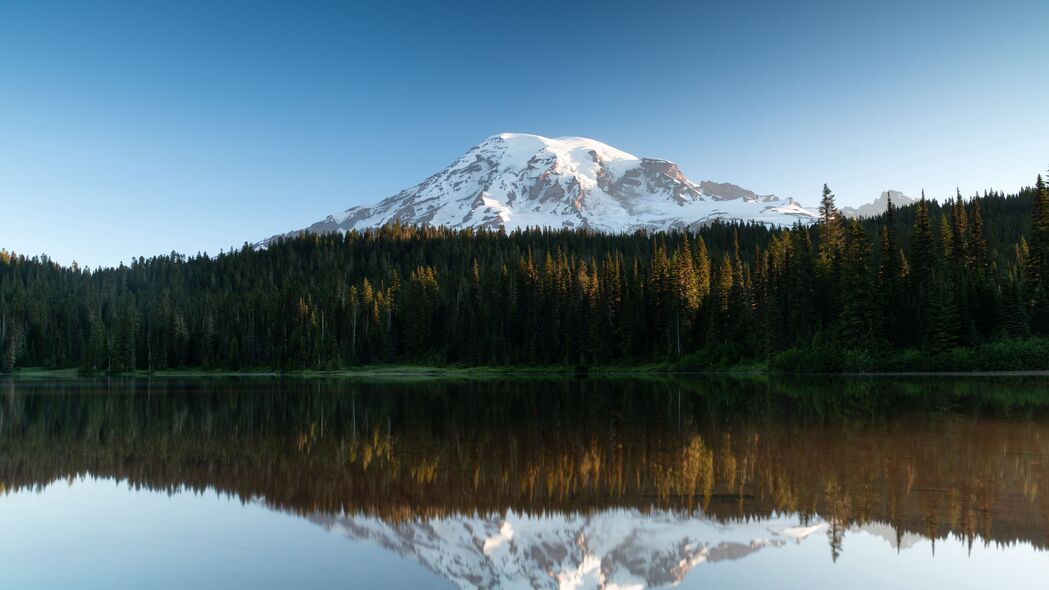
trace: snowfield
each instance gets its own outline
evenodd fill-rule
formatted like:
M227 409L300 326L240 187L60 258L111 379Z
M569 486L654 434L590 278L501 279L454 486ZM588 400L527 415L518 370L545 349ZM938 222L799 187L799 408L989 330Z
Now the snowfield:
M578 137L547 138L529 134L503 133L487 138L443 170L412 187L373 205L355 207L329 216L305 229L312 233L370 229L397 221L408 224L442 226L457 228L504 228L508 231L532 227L585 228L605 232L629 232L640 229L658 230L695 228L719 219L748 221L779 226L813 222L818 215L789 198L757 194L737 186L706 181L696 184L689 180L672 161L640 158L595 140Z

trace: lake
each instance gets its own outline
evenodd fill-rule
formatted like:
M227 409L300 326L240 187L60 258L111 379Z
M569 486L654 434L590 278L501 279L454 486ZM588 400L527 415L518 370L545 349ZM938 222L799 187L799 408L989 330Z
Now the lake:
M1043 588L1049 568L1049 384L1043 377L938 377L809 379L717 378L412 380L235 378L64 379L8 378L0 380L0 565L3 587L18 588L716 588Z

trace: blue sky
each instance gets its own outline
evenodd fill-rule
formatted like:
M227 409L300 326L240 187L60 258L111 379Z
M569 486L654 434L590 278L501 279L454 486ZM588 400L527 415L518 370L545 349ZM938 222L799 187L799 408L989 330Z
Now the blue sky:
M507 131L592 137L640 156L674 159L691 178L726 181L815 204L825 181L846 205L869 201L888 188L934 196L1031 184L1049 161L1049 2L594 2L126 2L0 0L0 246L29 254L47 253L60 262L99 265L165 252L215 251L299 227L355 204L375 201L422 180L492 133Z

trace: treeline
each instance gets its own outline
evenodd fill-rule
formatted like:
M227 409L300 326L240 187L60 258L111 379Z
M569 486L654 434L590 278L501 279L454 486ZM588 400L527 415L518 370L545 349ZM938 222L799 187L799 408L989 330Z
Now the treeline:
M79 367L89 372L198 368L328 369L379 363L498 365L602 365L673 361L709 366L746 359L770 359L811 365L826 357L798 351L828 351L834 358L871 359L909 349L933 354L1049 333L1049 191L1039 176L1036 186L1014 195L957 196L941 204L925 200L869 220L845 220L838 214L831 191L825 186L818 224L783 229L750 224L715 223L696 232L601 234L585 230L479 231L393 225L376 230L285 239L262 249L245 247L216 257L170 254L97 271L59 265L45 258L0 253L0 366Z

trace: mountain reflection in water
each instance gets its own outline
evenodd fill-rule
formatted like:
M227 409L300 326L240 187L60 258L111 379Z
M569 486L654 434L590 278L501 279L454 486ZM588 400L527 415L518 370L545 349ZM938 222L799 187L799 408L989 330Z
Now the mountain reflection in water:
M42 489L54 482L85 477L113 479L153 491L213 490L300 516L337 534L369 541L414 560L459 586L656 586L676 583L698 564L738 559L800 541L824 543L828 564L841 557L846 536L865 531L901 549L922 539L1008 546L1021 542L1043 551L1049 543L1049 469L1049 386L1028 378L847 379L788 381L710 379L443 381L418 382L247 378L243 379L7 380L0 383L0 487L9 494Z

